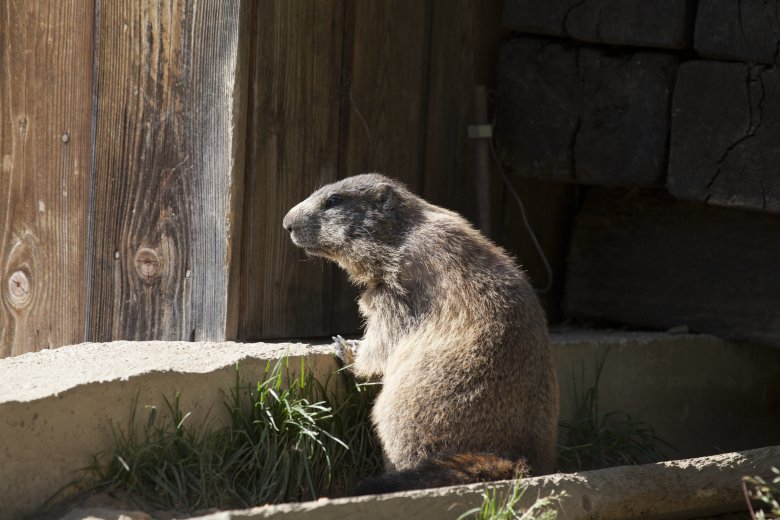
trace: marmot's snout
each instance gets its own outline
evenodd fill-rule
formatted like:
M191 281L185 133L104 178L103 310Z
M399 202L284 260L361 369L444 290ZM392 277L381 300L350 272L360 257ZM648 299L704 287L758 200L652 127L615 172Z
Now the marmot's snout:
M283 220L283 227L289 232L291 240L296 246L305 248L312 246L310 234L306 232L311 226L304 210L301 203L292 208L285 216Z
M327 229L328 220L324 219L319 208L319 197L310 197L292 208L283 219L283 227L289 232L291 240L295 246L302 248L308 255L329 257L329 253L334 249L333 234Z
M297 205L287 213L283 219L283 226L292 236L296 228L299 224L296 217L297 217L296 213Z

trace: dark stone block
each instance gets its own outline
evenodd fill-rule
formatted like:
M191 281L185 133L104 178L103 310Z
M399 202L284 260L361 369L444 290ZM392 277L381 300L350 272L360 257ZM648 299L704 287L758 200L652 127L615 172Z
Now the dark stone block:
M714 204L775 212L780 212L780 70L763 66L705 61L684 63L680 68L673 103L669 172L667 183L669 191L677 197L704 201Z
M565 22L567 15L576 4L581 2L577 0L504 0L503 26L512 30L536 34L556 36L568 36L565 26Z
M582 209L576 219L569 254L566 288L565 309L569 315L656 329L666 329L686 324L694 332L710 333L726 338L750 340L780 345L780 278L776 275L780 250L780 218L772 215L713 207L691 202L680 201L661 191L640 191L632 195L625 190L594 188L587 195Z
M643 186L660 184L665 175L671 94L677 62L675 57L662 53L643 52L616 54L530 38L519 38L502 46L499 56L496 141L502 159L518 175L558 181L573 181L592 184Z
M583 108L580 128L575 137L575 179L579 182L591 184L650 185L661 183L666 172L671 99L677 62L673 56L660 53L640 52L620 57L611 57L589 49L582 49L580 53L580 64L583 87Z
M704 56L768 64L780 64L780 0L700 0L696 18L695 33L695 49Z
M574 138L578 129L581 109L581 89L579 83L577 60L579 52L574 48L534 39L523 38L509 41L500 48L498 70L496 138L497 147L503 161L511 166L514 172L520 175L548 180L574 181L573 172Z
M589 42L682 49L690 47L695 5L694 0L506 0L504 10L504 25L510 29L522 32L567 37Z

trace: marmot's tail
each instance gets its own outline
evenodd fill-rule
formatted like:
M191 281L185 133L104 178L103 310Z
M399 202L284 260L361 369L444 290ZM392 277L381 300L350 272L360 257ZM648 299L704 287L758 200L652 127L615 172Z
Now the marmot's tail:
M466 453L425 461L415 468L389 473L379 477L367 479L360 483L353 494L358 495L378 494L472 483L514 479L528 476L529 468L525 460L512 460L495 455Z

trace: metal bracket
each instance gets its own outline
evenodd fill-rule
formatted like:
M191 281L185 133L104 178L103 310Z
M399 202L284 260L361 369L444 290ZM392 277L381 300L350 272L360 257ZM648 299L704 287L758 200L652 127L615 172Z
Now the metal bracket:
M468 126L468 137L472 139L492 138L493 134L493 124L474 124Z

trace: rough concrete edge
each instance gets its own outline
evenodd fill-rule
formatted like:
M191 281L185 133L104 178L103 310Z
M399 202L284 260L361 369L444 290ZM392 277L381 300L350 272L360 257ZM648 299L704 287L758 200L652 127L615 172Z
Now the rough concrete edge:
M275 360L287 355L291 357L329 355L333 350L324 345L285 342L265 343L151 341L116 341L104 343L85 343L31 353L10 358L0 359L0 404L15 402L30 402L55 396L88 384L121 381L127 381L135 377L156 373L175 372L186 374L205 374L251 359Z
M7 402L28 402L53 396L86 384L128 380L136 376L158 372L207 373L249 359L277 359L286 354L298 356L326 355L333 352L329 345L318 343L282 342L264 343L150 341L118 341L105 343L85 343L31 353L0 360L0 404ZM712 336L683 334L677 335L660 332L634 332L598 330L559 329L550 334L554 345L563 347L584 342L617 345L635 342L648 343L697 339L707 341L718 340Z
M557 346L563 346L585 342L599 344L608 344L623 345L637 342L644 344L649 344L657 342L682 341L693 341L722 342L726 341L713 335L684 332L649 331L635 330L628 331L613 329L582 329L559 326L551 328L550 333L551 342Z
M133 347L128 351L135 351L141 343L158 349L166 346L178 354L171 365L160 365L151 370L145 370L135 373L122 363L119 372L108 378L100 377L85 377L81 383L69 386L67 390L53 391L50 395L67 398L71 392L81 389L85 391L97 384L111 383L117 381L134 386L141 384L150 377L161 378L172 372L181 376L197 377L222 370L230 372L237 361L249 359L256 363L276 359L287 353L294 357L305 356L310 358L312 368L318 364L314 359L328 359L332 363L333 359L328 346L310 346L305 344L279 343L266 344L262 343L250 344L230 343L128 342L124 342L126 347ZM648 345L685 339L694 339L705 342L722 340L708 336L651 332L598 331L565 330L552 332L553 344L562 347L579 343L618 344L638 342ZM74 355L85 345L57 348L61 352L49 351L11 358L16 363L24 361L34 366L39 373L46 376L46 380L59 383L59 379L50 376L47 365L41 361L48 358L48 366L61 361L60 355L67 354L69 348ZM198 354L214 362L204 363L209 366L181 367L182 358L194 357L197 361ZM45 401L46 398L22 400L32 406L36 401ZM76 365L78 375L87 369L81 365ZM242 349L252 350L252 355L245 355ZM0 374L5 361L0 359ZM481 491L476 490L472 494L478 497ZM161 356L154 358L156 363L160 363ZM103 353L112 352L108 350L97 350ZM21 401L11 399L10 404ZM103 348L113 344L102 344ZM121 344L112 347L120 348Z
M740 480L745 475L768 475L772 466L780 464L780 445L741 452L637 466L624 466L571 474L559 474L525 479L526 490L520 504L527 508L540 497L561 496L558 507L565 518L577 519L584 518L614 519L633 518L692 518L746 511ZM511 492L513 481L505 481L483 485L473 485L352 498L326 499L310 502L266 506L240 511L227 511L196 517L200 520L252 520L274 518L289 520L316 518L320 520L369 517L377 519L424 517L428 520L454 518L471 508L480 506L485 487L495 488L500 493Z
M329 347L281 344L194 343L185 345L185 353L192 353L196 363L190 364L170 357L170 353L181 354L179 342L134 342L127 353L135 365L127 366L110 348L86 349L95 359L84 358L84 352L56 353L49 351L29 356L24 360L41 384L51 381L53 387L33 388L36 395L16 399L27 390L13 387L0 405L0 437L16 439L13 448L0 452L0 519L14 519L45 512L54 493L74 483L78 476L78 469L89 465L94 455L110 446L114 424L124 429L134 400L163 409L163 400L182 391L182 407L192 412L191 419L215 424L228 419L219 413L224 391L229 391L238 376L243 384L262 376L266 364L290 356L290 376L297 377L301 360L306 359L306 367L318 380L325 381L338 368ZM68 379L68 372L73 372L68 383L63 385L51 368L63 370L63 378ZM25 370L15 372L12 383L25 384ZM146 369L143 362L147 353L154 369ZM110 366L110 370L89 372L96 367ZM76 492L74 487L56 500ZM10 372L0 370L0 377Z

